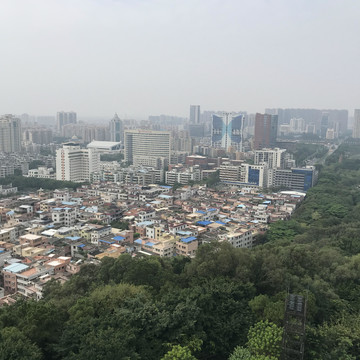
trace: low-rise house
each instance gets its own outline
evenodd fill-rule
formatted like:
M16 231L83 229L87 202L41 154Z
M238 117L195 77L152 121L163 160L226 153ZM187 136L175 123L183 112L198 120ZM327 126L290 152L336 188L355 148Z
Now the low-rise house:
M182 238L176 242L176 254L179 255L191 257L194 257L196 252L198 248L198 240L195 236L192 236L188 237Z

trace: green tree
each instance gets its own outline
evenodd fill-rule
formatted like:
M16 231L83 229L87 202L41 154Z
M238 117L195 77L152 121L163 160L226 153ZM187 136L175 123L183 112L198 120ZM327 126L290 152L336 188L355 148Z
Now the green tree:
M270 321L275 323L280 326L282 323L284 316L284 303L286 295L286 291L280 292L273 297L266 295L261 294L252 299L249 304L253 312L257 315L258 321L266 319Z
M352 316L348 314L342 314L339 319L322 325L316 328L310 327L307 333L307 343L308 357L314 359L321 359L338 360L336 359L353 360L358 359L360 352L360 315L358 314Z
M14 327L8 327L0 330L0 360L39 360L43 359L41 351L37 345L33 343L18 329Z
M234 349L234 350L232 354L230 355L229 360L277 360L277 358L270 356L258 355L254 355L246 348L239 346Z
M127 221L112 221L110 225L115 228L117 228L123 230L128 230L129 228L129 222Z
M34 160L30 162L29 165L29 169L35 169L39 167L40 166L45 165L45 163L41 160Z
M196 360L196 359L192 354L189 348L185 346L186 347L184 347L180 345L174 345L171 350L167 353L166 353L162 359L163 360Z
M196 360L196 356L193 356L192 351L200 350L201 342L197 341L194 347L194 342L190 342L189 346L173 345L172 347L162 358L161 360Z
M232 353L229 358L229 360L251 360L252 358L252 356L249 350L248 349L241 346L237 346Z
M280 356L281 352L281 344L283 329L279 327L275 324L265 320L257 323L249 329L247 347L252 354L259 356L266 356L273 357L277 360Z

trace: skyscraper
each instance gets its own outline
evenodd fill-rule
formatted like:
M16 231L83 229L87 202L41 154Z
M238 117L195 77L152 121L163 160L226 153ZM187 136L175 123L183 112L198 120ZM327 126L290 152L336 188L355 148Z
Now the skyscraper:
M12 115L8 114L0 117L0 152L5 152L9 153L14 152L21 152L21 123L20 119L16 118Z
M56 179L58 180L80 182L89 181L91 173L99 171L100 155L95 149L82 149L78 144L72 143L65 143L62 148L56 151Z
M110 141L115 142L120 142L124 143L124 128L122 120L120 119L116 113L115 113L114 117L110 120L109 126L110 130Z
M359 139L360 137L360 109L355 109L354 112L354 117L353 130L352 137L355 138Z
M261 149L267 147L274 147L276 144L277 131L278 123L278 115L263 114L257 113L255 117L254 145L254 149Z
M200 124L200 105L190 105L190 124Z
M320 126L320 137L322 138L326 138L327 128L328 130L329 124L329 113L327 112L323 112L322 114Z
M148 165L152 166L157 163L160 158L170 160L171 142L171 133L168 131L135 130L134 130L125 130L124 135L125 161L138 165Z
M190 115L189 132L191 137L204 137L204 124L200 122L200 105L190 105Z
M243 130L244 120L244 116L240 114L227 113L223 112L222 116L216 115L212 115L212 130L211 134L212 142L212 146L216 148L222 148L227 151L229 147L233 147L237 151L242 151Z
M57 112L56 124L58 132L59 131L61 131L64 125L71 124L76 124L77 122L77 116L76 112L70 111L72 112L68 112L60 111L61 112Z

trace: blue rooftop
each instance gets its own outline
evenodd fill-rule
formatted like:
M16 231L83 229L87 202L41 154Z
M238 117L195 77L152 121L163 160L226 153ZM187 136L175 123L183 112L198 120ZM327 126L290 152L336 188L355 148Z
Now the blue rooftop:
M118 241L122 241L126 238L125 237L119 236L115 236L113 239L113 240Z
M185 243L187 243L191 242L195 240L197 240L197 238L195 237L189 237L185 238L181 238L181 241Z
M196 213L204 214L205 216L206 212L205 211L199 210L195 212L198 212Z
M212 212L218 210L215 208L209 208L208 211Z
M8 215L14 215L15 214L14 211L10 210L12 211L9 211L5 214Z
M114 243L114 242L107 241L105 240L101 240L100 238L99 242L105 243L110 245Z
M138 239L134 240L134 243L142 245L140 244L142 244L142 240L141 239Z
M63 201L62 202L63 205L72 206L77 204L75 202Z
M76 236L69 236L65 238L72 241L77 241L82 237Z
M23 271L29 268L30 267L26 265L21 263L16 263L5 267L4 268L3 270L14 273L18 273Z
M148 246L152 246L155 244L151 242L148 242L144 245Z
M167 189L171 189L173 187L171 186L162 185L159 187Z
M82 244L78 245L79 248L81 248L85 247L85 244Z
M63 209L61 208L53 208L53 211L61 211Z
M198 221L197 224L201 226L207 226L211 224L213 222L209 221Z
M216 221L216 223L221 225L225 225L225 223L220 221Z
M267 200L269 201L264 201L263 204L271 204L271 201Z
M168 199L172 198L172 196L163 194L162 194L157 197L161 198Z
M140 222L135 225L139 226L149 226L154 224L154 222L152 221L142 221L144 222Z

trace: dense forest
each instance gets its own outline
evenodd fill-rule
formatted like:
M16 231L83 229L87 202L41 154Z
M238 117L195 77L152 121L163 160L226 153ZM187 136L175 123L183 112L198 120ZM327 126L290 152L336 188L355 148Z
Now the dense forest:
M341 145L327 160L321 171L317 186L311 189L291 220L273 223L266 235L259 237L259 245L252 249L234 249L229 244L216 242L201 246L194 260L178 257L168 259L152 257L139 258L123 255L116 259L104 258L100 266L90 265L83 266L79 274L63 285L55 282L49 282L42 301L18 301L14 306L0 308L0 359L187 359L274 360L280 357L284 303L288 291L307 297L307 315L305 359L312 360L359 360L360 348L360 158L360 146Z

